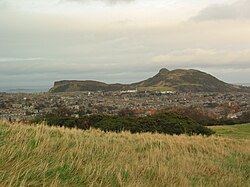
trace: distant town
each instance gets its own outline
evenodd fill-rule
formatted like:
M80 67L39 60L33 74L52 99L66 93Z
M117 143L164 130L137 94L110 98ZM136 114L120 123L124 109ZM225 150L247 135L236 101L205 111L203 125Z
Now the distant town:
M154 91L140 92L136 90L129 90L125 91L101 92L100 91L94 92L50 93L0 93L0 118L12 121L29 121L34 119L37 117L46 115L60 109L70 111L70 116L78 118L86 115L99 114L115 115L124 110L129 110L138 116L143 116L150 115L169 109L179 107L193 107L198 108L212 114L218 118L238 118L242 113L250 110L250 93L182 93L170 91L166 91L162 92L158 91Z

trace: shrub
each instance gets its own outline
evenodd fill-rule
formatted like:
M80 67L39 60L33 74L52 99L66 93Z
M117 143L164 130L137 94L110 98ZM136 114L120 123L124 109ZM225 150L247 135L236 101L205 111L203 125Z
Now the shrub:
M113 116L103 115L98 115L86 116L81 118L63 117L49 117L42 119L49 125L63 126L70 128L77 128L85 130L91 128L95 128L99 129L103 131L112 131L114 132L129 131L132 133L140 133L147 132L168 134L175 135L186 134L190 135L197 134L206 135L210 135L214 133L213 131L199 124L188 117L184 117L178 114L174 113L162 113L154 116L150 116L135 118L137 117L129 117L117 115Z

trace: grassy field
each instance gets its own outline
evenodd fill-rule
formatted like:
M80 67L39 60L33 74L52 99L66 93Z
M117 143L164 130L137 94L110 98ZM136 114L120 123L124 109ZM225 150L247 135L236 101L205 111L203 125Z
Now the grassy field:
M96 130L82 131L74 129L73 130L55 127L40 126L31 126L16 124L8 124L4 122L0 122L0 186L93 186L129 186L133 187L140 186L144 187L175 186L218 186L223 187L232 186L247 187L250 183L250 141L246 140L240 141L228 138L212 136L208 137L195 136L189 137L184 135L180 136L173 136L154 134L136 134L132 135L127 132L118 134L112 133L106 133Z
M139 92L140 91L175 91L175 89L171 87L163 86L153 86L151 87L139 87L137 88Z
M236 139L246 139L250 140L250 124L240 124L242 125L220 126L208 127L211 128L215 131L216 131L216 135L222 136L224 137L228 137Z

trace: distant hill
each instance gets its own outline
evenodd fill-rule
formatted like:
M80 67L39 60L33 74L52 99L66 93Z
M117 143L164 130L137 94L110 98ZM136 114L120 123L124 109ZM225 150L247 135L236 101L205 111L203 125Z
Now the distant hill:
M0 87L0 92L11 93L36 93L47 92L49 89L49 87L43 86L36 86L20 87L19 89L18 85L15 89L15 87Z
M49 90L53 93L62 92L90 91L115 91L137 89L140 91L168 91L191 92L241 92L245 91L249 93L250 89L242 86L229 84L222 81L211 75L201 71L192 69L188 70L178 69L170 71L164 68L151 78L140 82L129 84L109 84L101 82L87 80L87 81L68 80L60 81L54 83L54 87Z
M250 83L238 83L237 85L245 86L250 87Z

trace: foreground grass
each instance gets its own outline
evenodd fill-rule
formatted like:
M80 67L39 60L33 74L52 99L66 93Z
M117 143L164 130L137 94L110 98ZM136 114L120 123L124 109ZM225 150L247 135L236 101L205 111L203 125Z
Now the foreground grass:
M132 135L126 132L120 134L110 133L106 133L96 130L82 131L74 129L73 130L54 127L38 126L29 126L16 124L11 125L0 121L0 186L106 186L141 186L145 187L162 186L238 186L242 187L250 185L250 141L240 141L214 136L208 138L199 136L193 137L183 136L168 136L156 134L136 134Z
M222 126L218 126L208 127L215 131L217 135L221 136L226 137L237 139L246 139L250 140L250 124L240 124L242 125L238 125Z

